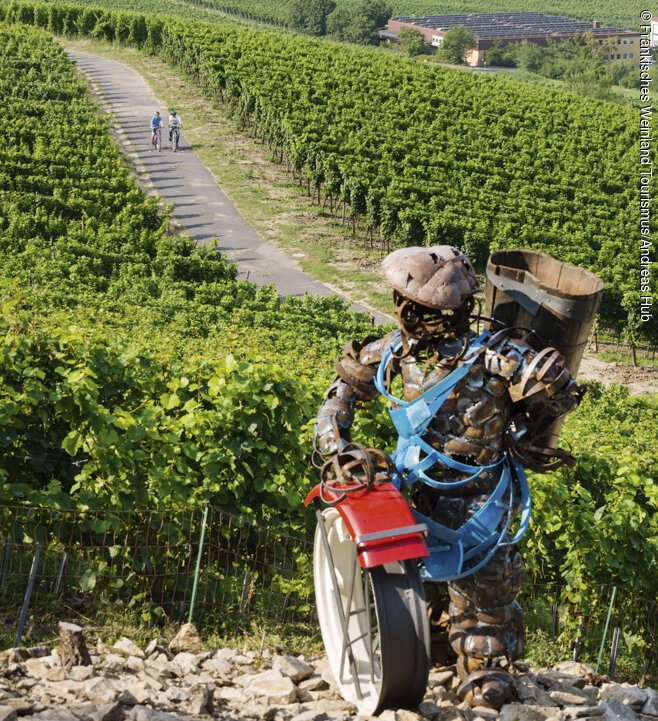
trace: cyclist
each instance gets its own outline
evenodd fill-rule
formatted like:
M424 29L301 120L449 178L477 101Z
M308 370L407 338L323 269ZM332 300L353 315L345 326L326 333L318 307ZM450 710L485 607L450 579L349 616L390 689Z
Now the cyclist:
M174 128L178 129L179 134L182 127L182 122L180 118L175 110L171 110L170 115L168 121L169 141L171 142Z
M151 145L154 146L156 145L156 133L161 133L163 126L163 121L160 115L159 111L155 111L151 119L150 124L150 128L152 133L151 138Z

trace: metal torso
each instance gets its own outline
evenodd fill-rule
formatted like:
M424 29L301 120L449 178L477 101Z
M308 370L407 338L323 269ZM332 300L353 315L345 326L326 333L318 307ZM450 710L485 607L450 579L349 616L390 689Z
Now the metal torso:
M503 452L505 434L510 418L512 405L508 393L509 382L487 370L484 352L471 366L465 378L461 380L433 418L423 436L424 440L438 450L460 461L476 465L489 465L498 460ZM438 491L420 483L412 488L412 500L417 509L426 515L440 519L446 526L457 529L473 513L477 511L498 482L498 470L483 473L478 480L458 488ZM430 347L417 354L412 353L400 362L400 373L403 385L403 398L407 401L413 400L447 376L461 364L460 359L454 360L455 348ZM464 477L438 463L425 472L441 482Z
M477 465L488 465L499 458L503 448L504 432L511 413L511 403L507 392L509 383L502 378L494 375L485 367L485 358L481 355L470 368L466 378L459 382L430 424L425 437L430 444L450 456L466 457ZM428 359L410 357L401 361L401 374L403 381L405 400L413 400L446 376L460 365L460 361L442 363L439 356Z
M416 428L418 413L428 420L414 438L404 442L402 429L394 419L400 438L394 459L403 485L411 486L410 501L420 515L439 520L448 528L457 529L484 507L499 482L506 483L503 475L510 462L502 456L512 447L525 466L525 453L541 444L541 432L552 420L571 410L577 403L577 386L565 368L563 357L550 347L537 352L525 341L504 330L478 339L471 333L447 346L445 338L418 341L394 332L380 339L368 338L362 344L351 342L336 363L337 377L328 391L317 418L315 430L316 449L323 458L330 457L350 442L355 403L371 399L383 391L400 410ZM419 407L433 393L438 400L430 409ZM453 387L448 377L454 370L456 383ZM541 464L529 465L538 470L544 470ZM515 507L519 499L518 493L513 502Z

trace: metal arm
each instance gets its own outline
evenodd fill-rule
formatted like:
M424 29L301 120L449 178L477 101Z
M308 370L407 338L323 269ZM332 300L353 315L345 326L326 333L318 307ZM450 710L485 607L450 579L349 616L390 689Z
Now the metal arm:
M509 382L509 395L515 411L512 416L513 426L507 438L511 452L527 467L537 471L544 471L571 464L574 460L568 453L550 447L551 426L557 420L576 407L580 399L579 387L566 368L564 357L554 348L549 347L536 351L523 341L504 336L496 346L488 350L486 362L489 369L507 378Z
M343 354L337 358L335 365L337 376L328 390L317 415L314 431L314 449L325 460L344 450L345 446L351 442L351 428L354 418L354 407L358 401L374 400L379 394L374 384L375 374L390 335L378 339L371 337L367 338L361 343L353 341L347 345Z

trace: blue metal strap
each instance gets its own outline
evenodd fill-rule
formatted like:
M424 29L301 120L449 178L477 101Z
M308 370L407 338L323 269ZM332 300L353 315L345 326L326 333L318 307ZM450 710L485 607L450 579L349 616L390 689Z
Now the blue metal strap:
M521 515L519 529L513 538L500 544L504 546L516 544L525 534L529 526L532 508L532 500L525 470L521 464L517 461L508 457L508 463L510 464L512 472L519 486Z
M451 542L462 541L470 547L475 546L491 536L492 532L496 529L504 513L510 511L510 506L501 502L510 485L511 475L509 469L505 466L494 491L481 508L457 530L450 529L434 520L423 517L416 511L412 511L418 520L427 523L431 535L443 541Z
M399 436L393 460L397 470L397 477L393 479L397 486L407 487L419 481L438 490L458 489L482 477L483 473L500 471L499 480L491 495L480 509L458 529L452 529L414 510L414 518L428 526L430 556L424 559L421 574L425 579L434 581L453 580L470 575L486 565L499 547L517 543L525 533L529 524L531 509L530 492L523 467L504 452L496 462L485 466L463 463L438 450L422 438L429 425L458 383L465 377L480 354L490 335L487 331L474 340L459 366L411 402L397 398L388 392L385 381L388 367L402 348L402 338L399 330L386 345L375 379L375 385L381 394L398 407L388 410ZM438 481L424 472L439 465L463 476L454 480ZM513 539L509 539L508 533L516 507L521 509L520 526ZM518 502L515 497L515 483L518 488Z
M402 346L401 335L401 331L397 331L392 337L385 348L374 381L377 390L390 401L399 405L407 405L404 401L396 398L389 393L386 387L385 378L387 369L394 357L393 352L394 350L398 351Z
M390 339L383 353L374 382L378 391L390 401L401 408L412 406L422 400L425 405L430 406L433 411L431 418L443 402L437 403L439 396L443 395L448 396L455 386L468 372L470 367L477 358L486 340L491 336L487 330L471 342L468 352L460 365L449 374L434 385L413 401L406 401L390 394L386 387L385 379L388 368L395 356L403 347L401 331L397 331Z
M403 485L407 487L418 481L438 490L445 490L463 487L480 478L483 473L497 469L504 461L504 455L494 463L484 466L471 465L460 462L434 448L421 438L417 436L410 439L399 438L398 446L393 456L393 460L403 480ZM439 481L427 475L424 471L432 467L438 462L456 472L470 474L466 477L458 480ZM427 455L420 461L421 451Z
M394 461L401 477L401 485L410 485L419 480L439 490L464 486L476 479L484 472L496 468L503 459L489 466L479 466L462 463L439 451L425 442L421 436L455 387L468 373L490 335L487 330L471 343L469 350L459 366L413 401L407 401L394 397L387 390L385 380L388 367L403 345L401 332L399 331L392 336L383 352L382 357L375 379L375 385L380 392L398 407L388 410L399 435ZM437 481L426 475L423 471L438 463L469 477L457 481L443 482ZM426 454L421 462L420 458L421 450Z
M404 403L401 407L394 409L389 409L389 413L400 436L410 438L423 432L451 393L458 382L468 374L472 361L460 366L439 382L413 401Z
M531 506L529 490L522 467L520 476L518 463L512 469L512 462L508 461L498 484L492 495L481 509L470 519L458 529L450 529L414 510L415 517L427 525L430 534L429 543L430 556L424 559L421 574L425 580L434 581L455 580L469 575L484 567L490 560L499 548L517 543L525 533L529 523ZM515 479L519 484L519 505L521 509L521 521L518 531L511 540L508 536L514 509L517 505L514 485ZM467 561L482 556L475 564L464 567ZM509 499L507 503L503 502L502 498L509 488ZM498 528L502 520L504 527Z

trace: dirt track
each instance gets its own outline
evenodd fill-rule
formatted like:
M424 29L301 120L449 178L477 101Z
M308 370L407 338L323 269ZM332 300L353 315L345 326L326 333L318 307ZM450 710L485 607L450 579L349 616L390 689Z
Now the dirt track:
M599 381L605 384L618 383L627 387L632 395L654 394L658 393L658 368L637 367L611 362L602 361L593 356L585 356L582 361L578 377L582 380L592 380Z

